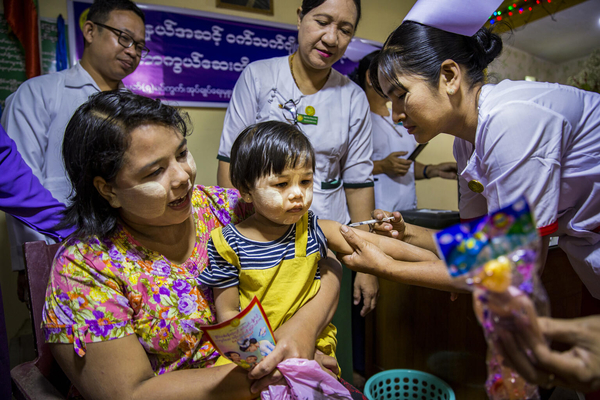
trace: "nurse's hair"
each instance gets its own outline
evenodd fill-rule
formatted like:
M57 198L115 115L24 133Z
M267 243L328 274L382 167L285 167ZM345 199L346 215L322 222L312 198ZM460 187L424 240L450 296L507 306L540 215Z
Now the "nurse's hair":
M248 193L260 178L273 174L280 174L287 168L295 168L310 165L314 172L315 166L315 156L313 148L308 138L295 126L288 123L277 121L267 121L252 125L243 130L234 143L231 150L230 179L234 187L243 193Z
M466 68L471 87L479 83L484 83L485 76L484 71L487 67L501 52L503 47L501 38L486 28L482 28L471 37L449 32L411 21L405 21L388 37L382 50L371 64L369 75L374 88L381 95L385 95L378 80L378 71L395 87L402 87L397 75L414 75L422 77L433 87L437 87L439 83L441 63L449 59Z
M157 125L170 128L181 133L184 137L192 133L188 126L189 118L187 114L179 112L174 108L164 104L159 100L155 100L126 91L109 91L96 93L77 109L66 127L62 149L63 162L72 187L69 198L71 202L63 213L63 218L59 226L64 227L76 226L75 236L80 238L95 235L101 238L111 234L117 226L119 211L111 206L106 199L101 196L94 184L94 178L99 177L112 184L123 166L124 157L131 143L131 132L137 128L147 125Z
M301 19L307 14L314 9L324 4L328 0L303 0L301 6L302 11L301 15ZM354 25L354 31L357 27L361 18L361 0L353 0L357 11L357 18Z
M369 71L370 65L373 60L380 52L380 50L375 50L365 56L360 60L358 66L347 76L357 84L366 92L366 77Z

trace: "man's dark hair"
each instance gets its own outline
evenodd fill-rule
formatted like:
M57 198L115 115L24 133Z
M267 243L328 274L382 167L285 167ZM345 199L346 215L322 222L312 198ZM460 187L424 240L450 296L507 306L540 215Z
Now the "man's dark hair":
M233 186L242 192L249 192L254 186L257 180L270 174L281 174L286 167L294 168L304 165L311 165L314 172L315 166L315 157L313 148L308 138L294 125L278 121L266 121L247 127L237 138L232 147L231 154L230 177Z
M91 95L89 100L78 108L67 125L63 142L62 153L66 171L72 186L70 198L71 202L64 212L60 227L77 226L75 236L82 238L94 235L104 237L112 233L117 226L119 212L109 204L107 200L100 195L93 182L95 177L100 177L110 183L114 181L123 164L124 157L131 141L131 132L140 126L149 125L156 125L172 128L185 136L192 132L188 129L189 116L185 113L181 113L157 99L155 100L126 91L108 91Z
M141 18L145 25L145 15L141 9L133 2L129 0L95 0L93 4L91 5L87 16L87 20L100 23L105 23L109 20L111 11L119 10L132 11Z

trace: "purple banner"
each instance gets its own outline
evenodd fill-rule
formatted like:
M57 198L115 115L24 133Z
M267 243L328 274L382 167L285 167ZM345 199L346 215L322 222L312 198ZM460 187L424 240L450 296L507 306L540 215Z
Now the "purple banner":
M124 80L125 86L133 92L156 98L160 98L174 105L193 107L227 107L234 86L242 70L250 63L257 60L292 54L297 49L297 30L295 26L177 8L136 3L144 10L146 18L146 45L150 50L150 54L142 59L136 71ZM77 63L83 53L83 37L81 28L86 18L91 1L69 1L69 42L71 46L71 64ZM343 58L333 66L344 74L351 72L363 56L380 47L380 43L354 38Z

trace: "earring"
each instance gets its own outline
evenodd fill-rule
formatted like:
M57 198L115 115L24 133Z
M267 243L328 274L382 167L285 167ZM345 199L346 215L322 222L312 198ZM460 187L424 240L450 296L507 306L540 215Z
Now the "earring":
M449 95L453 95L455 92L455 90L453 88L449 88L448 90L447 88L447 92Z

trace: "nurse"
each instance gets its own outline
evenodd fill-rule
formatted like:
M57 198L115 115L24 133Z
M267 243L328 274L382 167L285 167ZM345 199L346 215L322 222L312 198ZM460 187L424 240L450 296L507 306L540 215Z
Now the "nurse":
M451 11L460 9L453 1L448 2L448 10L441 10L436 1L419 0L402 23L389 37L369 72L375 89L392 100L394 122L401 121L418 142L425 143L442 132L455 136L454 152L460 176L460 212L463 219L475 218L505 206L524 195L532 207L539 232L543 238L544 262L550 236L559 236L559 245L567 254L572 265L593 297L600 300L600 162L600 95L559 84L505 80L497 84L484 84L484 70L502 51L502 40L485 28L479 29L500 2L483 2L472 5L471 22L463 15L457 16ZM418 228L408 225L396 227L407 241L428 247L432 245L431 237ZM353 259L360 261L355 252Z
M230 150L235 139L244 128L255 123L270 120L276 120L296 124L309 138L316 151L316 168L314 178L314 196L311 209L319 218L335 220L343 224L370 219L374 204L372 165L371 125L368 102L362 90L345 76L332 69L332 65L342 57L357 28L361 12L360 0L304 0L298 11L298 50L290 56L257 61L248 65L242 73L234 89L225 118L218 156L218 186L232 187L229 177ZM354 299L356 305L363 296L363 315L375 307L378 288L377 278L364 274L358 274L355 281Z
M374 177L375 205L377 209L400 211L417 209L417 203L415 181L418 180L439 177L447 179L457 179L456 163L450 162L433 165L426 165L406 159L416 148L418 144L402 125L394 122L387 104L388 100L377 93L373 88L368 72L371 62L379 53L379 49L361 58L358 67L348 76L364 90L369 103L372 128L373 153L372 158L374 165L373 173Z

